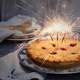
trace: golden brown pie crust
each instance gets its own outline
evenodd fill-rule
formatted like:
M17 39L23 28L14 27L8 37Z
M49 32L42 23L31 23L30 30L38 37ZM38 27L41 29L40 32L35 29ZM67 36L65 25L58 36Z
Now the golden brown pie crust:
M65 39L62 43L62 40L58 40L58 42L55 38L53 41L50 39L38 39L31 42L31 43L26 46L26 53L27 55L32 61L40 66L46 67L49 68L58 68L62 69L69 68L77 66L79 66L80 62L80 41L76 41L72 39Z

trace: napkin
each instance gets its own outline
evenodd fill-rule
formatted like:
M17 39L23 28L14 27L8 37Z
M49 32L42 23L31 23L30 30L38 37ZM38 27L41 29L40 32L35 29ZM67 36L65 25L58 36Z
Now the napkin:
M14 32L10 30L4 28L0 28L0 43L7 38L13 34Z
M0 59L0 80L28 80L35 79L33 80L37 79L40 80L44 80L44 79L43 75L36 72L33 72L29 71L26 67L26 73L24 70L20 65L19 63L18 54L21 49L22 48L24 47L20 47L20 48L13 52L9 54L8 55L1 58Z
M12 25L16 26L14 25L20 25L26 21L32 21L32 25L34 25L34 27L37 22L37 20L35 18L23 15L18 15L16 16L15 16L6 21L4 21L0 22L0 27L6 27Z

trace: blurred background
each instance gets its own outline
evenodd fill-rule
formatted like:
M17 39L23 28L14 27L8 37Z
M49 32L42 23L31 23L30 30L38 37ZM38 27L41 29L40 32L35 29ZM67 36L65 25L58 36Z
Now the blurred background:
M44 18L45 14L48 14L50 12L49 9L54 9L52 10L56 9L56 7L57 5L58 8L57 9L60 9L58 10L60 14L61 10L61 5L58 4L62 4L65 3L66 5L63 5L64 9L67 5L67 7L66 11L67 9L70 13L71 14L75 15L76 16L80 16L80 7L79 9L80 5L80 0L0 0L0 20L3 21L8 20L10 18L19 14L31 16L35 16L35 17L39 18L39 16L43 18Z

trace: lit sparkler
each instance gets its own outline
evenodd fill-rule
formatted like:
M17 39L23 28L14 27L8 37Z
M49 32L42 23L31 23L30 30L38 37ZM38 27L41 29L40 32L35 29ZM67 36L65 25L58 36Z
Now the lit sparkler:
M51 34L49 34L52 41L53 41L53 38Z
M62 44L65 38L66 34L67 33L64 33L64 35L62 39Z
M59 37L58 36L58 31L57 34L57 42L58 40Z
M79 35L80 34L76 33L72 36L73 40L78 42L79 39Z

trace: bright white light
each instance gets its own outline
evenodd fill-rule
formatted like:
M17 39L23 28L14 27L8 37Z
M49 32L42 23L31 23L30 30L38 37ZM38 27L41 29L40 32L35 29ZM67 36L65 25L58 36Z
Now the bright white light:
M71 32L71 28L67 23L63 22L55 22L50 24L42 30L41 34L50 33L54 33L59 32L66 33L70 32L69 33Z
M53 28L51 28L52 32L70 32L70 30L68 26L64 24L60 23L56 24L54 24L49 27L50 28L51 27Z

